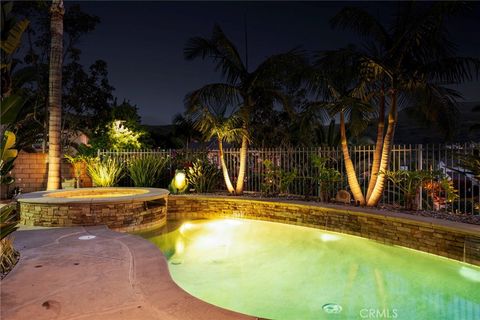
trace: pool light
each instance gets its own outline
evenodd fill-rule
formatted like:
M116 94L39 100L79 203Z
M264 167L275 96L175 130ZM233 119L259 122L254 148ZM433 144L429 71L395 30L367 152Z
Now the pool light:
M320 239L325 242L337 241L340 240L340 236L335 235L331 234L324 233L320 235Z
M462 266L459 271L460 275L467 279L472 281L475 282L480 282L480 271L478 271L474 269L468 267Z

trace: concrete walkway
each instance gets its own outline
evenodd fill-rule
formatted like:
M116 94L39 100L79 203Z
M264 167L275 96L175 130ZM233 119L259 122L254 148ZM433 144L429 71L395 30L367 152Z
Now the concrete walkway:
M15 232L15 246L21 253L20 261L1 283L1 312L0 316L1 320L18 319L36 320L47 319L111 319L120 320L143 319L193 319L197 320L226 319L256 319L225 310L196 299L178 287L170 277L166 260L159 250L151 243L137 236L112 231L104 227L65 228L19 231ZM96 236L89 240L79 240L80 236Z

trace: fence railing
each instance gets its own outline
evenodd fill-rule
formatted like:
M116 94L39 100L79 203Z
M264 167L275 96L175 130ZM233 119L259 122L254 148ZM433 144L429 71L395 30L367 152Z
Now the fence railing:
M479 214L480 182L459 163L460 155L472 154L475 148L475 144L456 144L454 145L394 145L391 152L390 170L438 170L446 174L456 190L458 190L459 197L451 203L446 204L445 210L453 213ZM312 161L314 155L320 157L330 159L329 164L341 173L342 179L335 186L335 190L345 189L350 190L346 179L342 152L339 148L331 147L319 147L317 148L292 148L288 149L270 148L253 148L248 150L247 163L247 170L245 182L245 191L260 192L264 181L265 168L264 161L269 159L276 166L285 172L296 171L296 176L288 191L289 194L311 197L316 197L319 193L317 180L315 178L318 172ZM97 154L101 157L111 156L125 162L132 158L150 155L161 157L167 157L171 159L169 168L171 177L176 168L184 166L199 156L220 166L218 150L125 150L121 151L99 150ZM350 150L350 155L356 169L357 176L363 190L367 189L370 175L369 171L373 161L374 146L352 146ZM380 203L385 204L403 206L404 202L403 196L398 187L388 180ZM236 182L240 161L240 149L224 149L225 160L233 182ZM419 205L421 209L430 209L427 199L423 198L421 191ZM131 181L125 180L123 184L130 185Z

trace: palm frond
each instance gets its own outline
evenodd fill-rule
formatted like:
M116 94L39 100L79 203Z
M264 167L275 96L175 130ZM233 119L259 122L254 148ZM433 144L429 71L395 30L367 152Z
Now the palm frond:
M457 129L459 114L457 101L462 98L461 94L455 90L437 85L429 84L413 93L415 102L409 106L409 109L416 110L410 114L412 114L418 119L427 124L433 125L441 130L445 134L445 138L447 139L451 138Z
M447 84L453 84L462 83L466 81L478 80L480 72L480 59L471 57L450 57L444 59L432 61L421 68L420 71L425 73L429 79L438 83Z
M353 7L345 7L330 20L332 27L340 27L344 29L349 29L353 31L362 36L370 37L381 43L385 45L389 40L389 36L387 32L381 24L371 15L366 11L359 8Z
M244 77L247 73L246 69L235 45L228 39L222 30L218 25L215 25L213 29L211 39L207 39L200 37L194 37L188 40L184 50L184 55L187 60L192 60L198 58L206 59L207 58L212 59L212 61L216 63L216 71L220 70L222 74L226 78L229 83L234 83L238 80Z
M234 109L240 104L240 93L237 87L226 83L213 83L204 86L186 95L184 102L187 112L193 112L200 107L208 106L219 113L224 113L227 108L230 107Z

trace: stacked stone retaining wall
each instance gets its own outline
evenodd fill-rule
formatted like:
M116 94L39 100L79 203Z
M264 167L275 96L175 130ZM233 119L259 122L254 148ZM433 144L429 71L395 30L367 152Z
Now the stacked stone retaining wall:
M404 214L343 206L321 205L316 204L275 201L262 201L228 197L186 196L169 196L168 219L191 219L228 217L253 219L271 221L311 227L354 235L375 240L387 244L398 245L438 255L473 264L480 265L480 226L478 226Z

